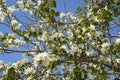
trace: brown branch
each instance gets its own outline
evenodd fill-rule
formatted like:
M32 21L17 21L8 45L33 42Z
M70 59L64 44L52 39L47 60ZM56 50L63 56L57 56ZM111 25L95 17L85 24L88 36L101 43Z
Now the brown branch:
M15 53L16 52L21 53L34 52L42 52L44 51L40 51L30 50L31 51L24 50L26 51L22 50L14 50L8 49L0 48L0 52L1 51L4 53Z
M69 59L73 61L73 62L71 62L63 60L62 63L72 63L73 65L74 60L75 61L79 63L83 63L88 64L88 63L99 64L104 65L106 67L111 69L116 68L117 69L116 72L120 72L120 67L117 67L113 65L109 65L98 61L96 60L84 59L75 59L77 60L73 59Z

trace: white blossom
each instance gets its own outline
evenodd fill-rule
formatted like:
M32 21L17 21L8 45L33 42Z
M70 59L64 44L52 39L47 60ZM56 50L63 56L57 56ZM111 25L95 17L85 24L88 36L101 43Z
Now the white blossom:
M23 12L27 12L28 10L29 9L25 8L24 7Z
M29 56L27 55L34 56L36 55L36 52L27 52L23 54L25 55L23 56Z
M95 30L95 26L91 24L90 23L90 27L88 27L92 30Z
M52 38L61 37L63 36L63 33L57 33L57 32L53 34L52 37Z
M13 40L11 39L6 40L9 42L7 43L12 43Z
M104 8L107 12L108 9L107 4Z
M90 39L91 40L92 39L92 35L89 33L87 33L87 35Z
M107 57L109 58L106 58L107 63L108 62L111 62L111 58Z
M11 20L11 26L15 28L13 29L19 29L18 22L15 20Z
M92 19L97 22L99 22L98 17L97 16L93 16Z
M47 52L42 52L44 53L40 53L33 58L34 61L34 65L37 67L39 65L40 61L42 61L44 66L48 66L49 64L49 60L50 60L49 56Z
M34 32L35 32L35 28L33 27L31 27L31 31Z
M15 43L19 43L20 41L20 39L15 39L15 41L14 39Z
M35 70L31 67L27 67L29 68L25 69L25 73L26 75L30 74L34 74L35 72Z
M116 38L115 44L120 44L120 38L118 38L117 40Z
M89 53L87 50L86 54L87 56L91 56L93 53L89 51Z
M110 43L103 43L102 46L104 48L106 48L110 46Z
M20 1L15 2L19 5L19 7L23 9L24 7L23 3L24 2Z
M111 43L104 43L100 46L102 46L101 50L103 53L108 51L110 44Z
M66 49L66 46L64 45L62 45L61 48Z
M29 36L30 35L26 33L26 34L23 35L28 38Z
M71 49L70 51L72 55L75 55L73 54L79 50L79 49L77 45L73 45L72 44Z
M90 9L87 13L87 17L90 17L92 14L92 9Z
M116 59L116 62L119 63L120 63L120 59Z
M45 41L49 38L47 38L47 33L48 32L44 31L41 38L40 39L40 40Z
M64 18L65 16L66 15L62 12L61 14L60 12L60 18Z
M40 0L38 0L37 3L38 6L42 4L42 1Z
M66 14L68 17L72 17L73 15L73 14L69 12Z
M83 33L87 30L86 29L84 26L82 29Z
M8 13L10 13L10 14L17 10L15 7L16 6L12 6L8 7Z
M102 35L102 33L97 31L96 30L94 35L97 37L100 37L98 36Z
M15 38L16 34L12 33L9 33L8 36L11 37Z

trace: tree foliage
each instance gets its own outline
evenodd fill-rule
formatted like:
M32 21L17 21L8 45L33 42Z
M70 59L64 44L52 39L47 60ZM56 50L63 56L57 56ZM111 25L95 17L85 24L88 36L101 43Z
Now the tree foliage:
M6 54L4 55L15 53L21 53L26 57L21 60L15 63L9 64L4 63L1 59L0 64L1 80L93 80L91 79L98 80L105 80L111 78L112 75L115 80L119 80L120 78L120 21L120 0L88 0L86 4L81 7L76 8L76 15L71 12L64 13L55 9L57 6L57 0L17 0L14 5L10 6L7 5L5 0L0 0L0 28L4 26L12 31L10 32L0 32L0 52Z

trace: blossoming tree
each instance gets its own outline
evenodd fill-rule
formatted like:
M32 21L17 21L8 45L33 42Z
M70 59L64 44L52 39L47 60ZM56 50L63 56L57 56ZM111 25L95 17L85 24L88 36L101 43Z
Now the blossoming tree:
M26 58L22 60L12 64L7 64L0 60L0 72L1 80L92 80L90 79L99 80L105 80L111 78L112 75L115 80L120 80L120 22L120 0L90 0L82 7L76 8L76 16L70 12L63 13L55 9L57 5L57 0L17 0L14 5L10 6L7 5L5 0L0 0L0 29L3 25L11 30L11 33L5 33L1 31L0 34L0 52L6 54L4 55L15 53L21 53L25 56L30 57L30 59Z

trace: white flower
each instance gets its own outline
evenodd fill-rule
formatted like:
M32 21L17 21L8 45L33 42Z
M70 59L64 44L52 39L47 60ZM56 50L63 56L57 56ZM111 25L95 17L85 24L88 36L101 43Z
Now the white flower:
M88 18L91 14L92 16L92 9L91 9L87 12L87 16Z
M91 40L91 36L92 37L90 33L87 33L87 35Z
M97 16L93 16L92 19L93 20L97 22L99 22L99 21Z
M97 37L99 37L102 33L97 31L96 30L94 35Z
M8 43L12 43L12 39L8 39Z
M38 6L41 5L42 1L40 0L37 1Z
M20 39L15 39L15 41L14 39L15 43L19 43L20 41Z
M16 34L12 33L8 33L8 36L11 37L15 38Z
M53 34L52 37L53 38L58 37L62 37L63 35L63 33L57 33L57 32Z
M34 15L32 10L29 10L30 15L33 16Z
M93 64L93 66L95 69L97 65Z
M66 49L66 46L64 45L62 45L61 48Z
M110 44L111 43L104 43L100 46L102 46L101 50L103 53L108 52Z
M35 28L33 27L31 27L31 31L34 32L35 32Z
M68 17L72 17L73 15L73 14L69 12L66 14Z
M16 63L12 63L12 68L13 66L16 70L17 69L19 65L18 62Z
M115 44L120 44L120 38L118 38L117 40L116 38Z
M48 77L50 76L47 72L46 77L46 78L50 78Z
M18 24L19 23L15 20L11 20L11 26L12 26L17 28Z
M8 13L10 13L10 14L14 12L15 10L16 12L15 6L10 6L12 7L8 7Z
M49 64L50 57L49 56L47 52L42 52L44 53L40 53L33 58L34 62L34 65L37 67L40 63L41 60L44 66L48 66Z
M31 67L27 67L29 68L25 69L25 73L26 75L30 74L34 74L35 72L35 70Z
M87 30L86 29L84 26L82 29L83 33Z
M26 33L26 34L23 35L28 38L29 36L30 35Z
M116 62L119 63L120 63L120 59L116 59Z
M27 12L28 10L29 9L25 8L24 7L23 12Z
M92 30L95 30L95 26L91 24L90 23L90 27L88 27Z
M28 52L23 54L25 55L23 56L35 56L36 54L36 52Z
M107 12L108 9L107 4L104 8Z
M110 43L103 43L102 46L104 48L106 48L110 46Z
M62 12L61 14L60 12L60 18L64 18L65 16L66 15Z
M73 54L79 50L80 49L76 46L78 45L73 45L72 44L71 49L70 51L72 55L75 55Z
M52 35L53 38L58 37L58 33L56 33Z
M68 76L64 78L66 79L64 80L70 80L71 79L70 76Z
M63 35L63 33L59 33L58 36L58 37L62 37Z
M41 40L44 41L48 40L47 39L47 32L45 30L42 35L42 36Z
M111 58L106 58L106 61L111 62Z
M20 8L24 8L23 2L21 1L17 1L17 5L18 4Z
M88 56L90 56L94 53L90 52L86 52L87 57Z

